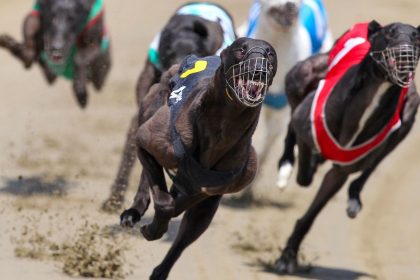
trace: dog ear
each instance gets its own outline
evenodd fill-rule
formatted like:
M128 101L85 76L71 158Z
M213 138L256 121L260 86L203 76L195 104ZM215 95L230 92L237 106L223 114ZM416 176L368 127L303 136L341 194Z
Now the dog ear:
M376 20L371 20L373 21L369 22L368 27L368 37L372 37L370 36L372 35L383 28L382 27Z
M94 0L83 0L81 1L79 0L79 3L82 4L84 10L86 11L90 11L94 3Z
M203 38L207 38L208 36L208 32L207 28L202 22L198 21L194 21L193 26L193 31L201 37Z
M227 61L228 52L228 48L225 48L225 50L224 48L220 54L220 56L222 63L222 65L225 65L227 63L226 59Z

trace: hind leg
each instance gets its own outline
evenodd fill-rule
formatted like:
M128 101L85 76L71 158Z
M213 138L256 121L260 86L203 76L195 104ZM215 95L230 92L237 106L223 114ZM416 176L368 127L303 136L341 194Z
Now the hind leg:
M124 147L123 154L116 178L111 188L111 193L108 199L103 203L102 208L104 211L112 213L120 209L123 203L125 194L128 187L129 178L133 167L135 163L136 159L136 133L139 125L138 120L138 115L136 114L132 119L129 129L127 133L126 140Z
M279 188L283 188L287 186L290 177L293 170L295 160L294 153L294 148L296 144L296 136L290 123L289 124L288 129L286 137L284 141L284 150L282 155L278 163L278 167L279 169L276 183Z
M308 186L312 183L313 177L317 167L317 160L316 155L313 154L313 150L305 142L298 138L298 152L299 150L298 159L298 166L297 179L297 183L302 186Z
M167 279L169 273L171 269L186 247L187 247L200 237L203 232L207 229L213 218L217 210L221 197L222 196L212 196L197 204L185 212L176 238L172 246L162 262L154 269L150 279L155 280L160 280Z

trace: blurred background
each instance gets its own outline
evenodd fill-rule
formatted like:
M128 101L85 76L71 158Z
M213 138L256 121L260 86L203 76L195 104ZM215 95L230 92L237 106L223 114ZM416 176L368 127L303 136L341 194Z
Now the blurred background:
M156 265L160 262L174 238L179 220L173 222L167 235L161 241L147 242L141 237L137 228L131 232L121 232L118 227L119 217L102 213L98 209L105 198L116 173L129 121L136 110L134 92L136 81L145 61L149 43L183 1L107 0L106 5L106 19L112 41L113 65L104 90L97 94L90 88L90 101L87 109L83 111L76 105L69 82L59 78L54 86L48 86L36 64L29 72L4 50L0 51L0 279L70 279L62 270L62 258L18 253L21 247L44 250L46 245L30 234L38 233L59 245L75 236L87 225L99 225L100 231L107 228L118 241L126 244L123 261L125 279L146 279ZM208 231L184 253L173 269L169 279L306 279L420 279L420 227L418 211L420 198L420 124L416 123L410 135L380 166L368 182L362 194L364 208L356 220L349 220L345 213L347 194L345 188L334 198L319 217L303 244L303 259L314 267L311 274L299 276L279 276L270 272L270 265L279 255L279 249L284 244L296 221L304 212L312 199L327 166L323 167L310 189L301 189L294 182L282 193L274 186L277 160L281 152L281 140L277 143L255 186L264 204L247 208L221 207ZM399 21L417 26L420 22L420 0L324 0L334 38L338 36L356 22L374 19L383 24ZM22 21L34 2L26 0L0 0L0 33L7 32L20 39ZM216 2L222 5L233 15L237 27L247 18L251 0L225 0ZM130 204L139 179L140 165L136 166L125 206ZM103 250L104 243L99 242L96 249ZM144 222L148 221L152 211L148 211Z

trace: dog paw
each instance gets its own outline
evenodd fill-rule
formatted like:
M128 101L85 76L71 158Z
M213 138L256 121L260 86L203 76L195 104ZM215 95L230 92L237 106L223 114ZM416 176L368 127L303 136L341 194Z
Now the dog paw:
M151 276L150 276L149 280L163 280L167 279L169 273L168 269L164 269L161 265L157 267L153 270L153 271Z
M297 255L295 251L286 248L282 253L282 254L279 259L278 258L274 264L274 268L278 273L283 274L292 274L296 272L298 265L297 259L296 255Z
M15 43L15 41L11 36L4 34L2 35L0 35L0 47L7 48L12 48Z
M126 210L120 215L120 225L123 227L133 227L136 223L140 221L141 217L139 212L135 209L131 208Z
M278 172L277 179L276 183L277 187L283 190L287 186L293 170L293 165L289 162L284 162L280 167Z
M141 227L141 232L145 239L149 241L153 241L161 238L167 231L167 226L160 226L159 228L155 227L151 224L149 225L145 225Z
M348 200L347 205L347 209L346 209L348 217L353 219L354 218L355 218L362 208L362 205L360 200L356 198L352 198Z
M86 108L88 101L88 96L87 92L83 91L81 92L75 92L75 96L77 101L79 105L82 109Z

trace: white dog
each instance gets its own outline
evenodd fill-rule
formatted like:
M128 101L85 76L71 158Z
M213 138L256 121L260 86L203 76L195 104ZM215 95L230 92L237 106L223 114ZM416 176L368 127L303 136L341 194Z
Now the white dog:
M255 0L250 10L248 23L239 29L238 33L243 36L265 40L273 46L277 53L278 69L271 88L264 101L265 105L261 116L262 120L257 128L258 133L253 134L261 137L260 141L256 141L255 146L262 166L271 148L278 136L284 132L289 119L290 110L288 110L284 82L287 72L299 61L319 52L328 52L333 43L331 33L328 28L326 13L322 0ZM282 166L278 174L277 187L284 188L292 171L292 166Z

